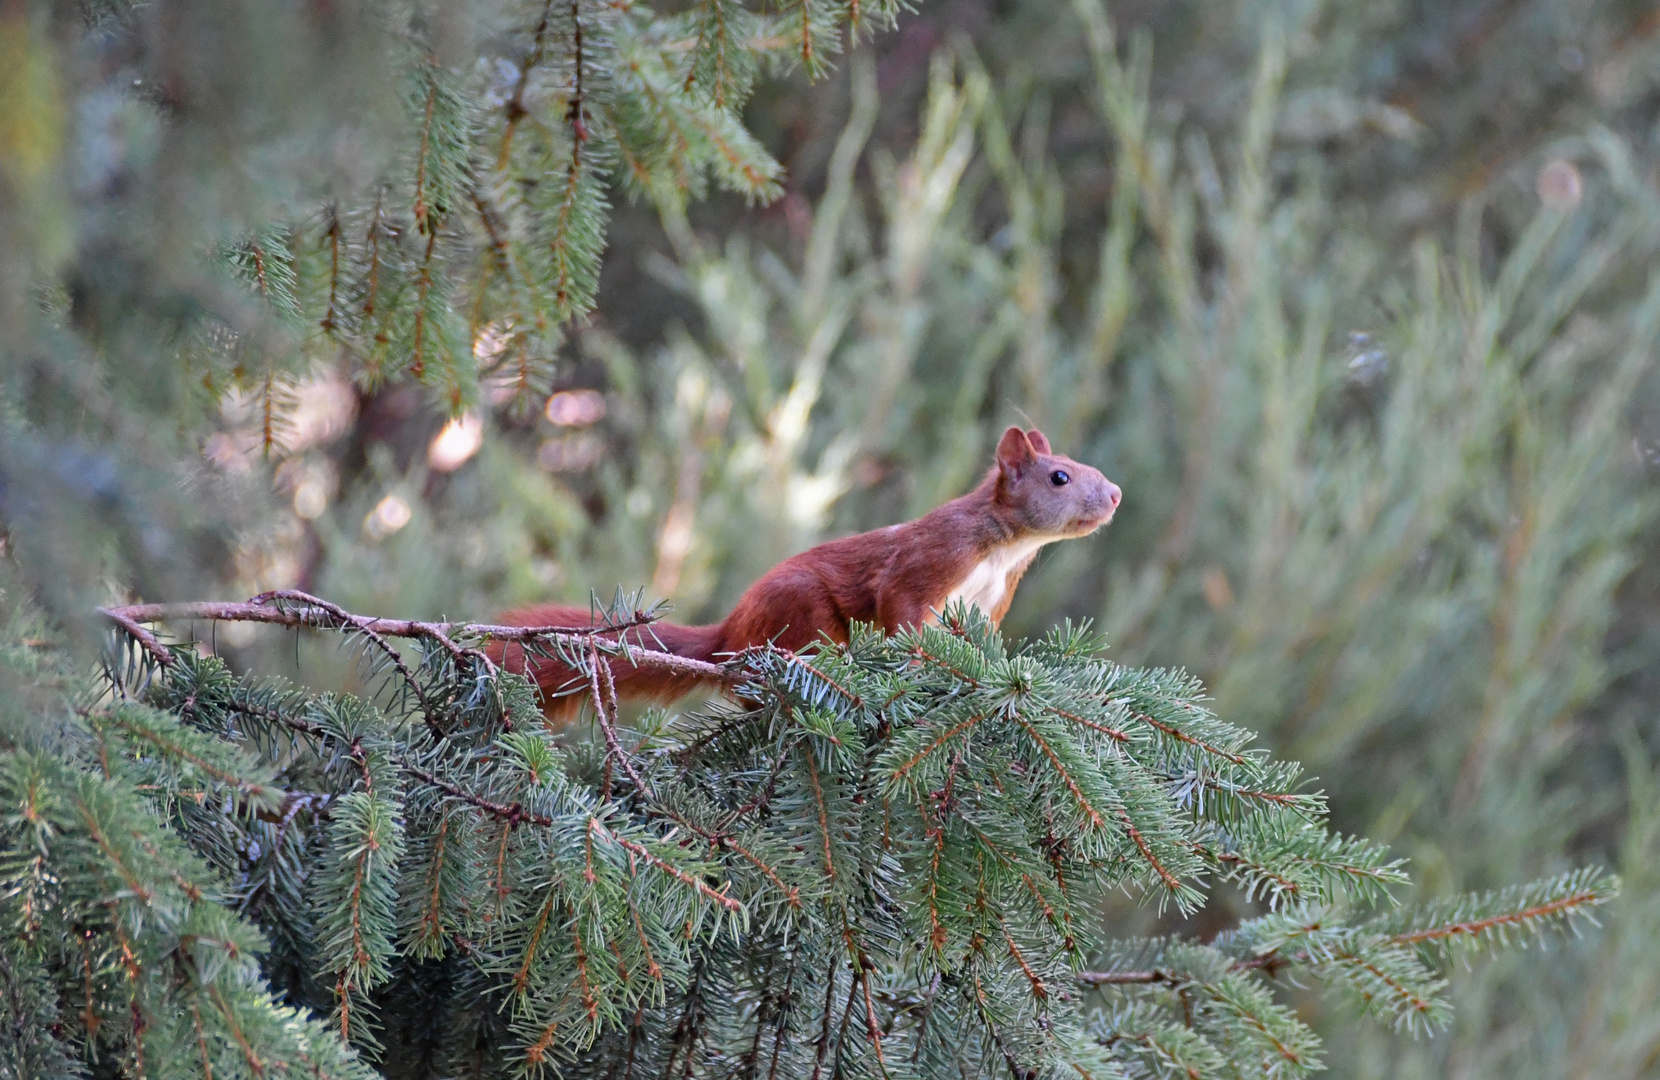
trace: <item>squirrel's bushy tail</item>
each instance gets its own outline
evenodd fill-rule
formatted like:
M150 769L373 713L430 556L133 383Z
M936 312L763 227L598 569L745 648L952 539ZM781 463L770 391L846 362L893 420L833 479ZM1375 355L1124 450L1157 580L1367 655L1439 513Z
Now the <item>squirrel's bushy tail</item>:
M491 659L511 672L531 675L541 688L545 713L551 718L570 718L591 698L584 675L558 659L527 653L518 643L495 643L486 650ZM621 632L630 645L712 663L720 660L721 625L688 626L659 622ZM637 667L618 657L610 662L618 695L624 698L666 702L685 695L705 682L696 676L646 667ZM545 604L515 609L502 614L498 621L505 626L556 627L585 630L595 625L593 610L573 605ZM618 631L600 633L602 640L618 640Z

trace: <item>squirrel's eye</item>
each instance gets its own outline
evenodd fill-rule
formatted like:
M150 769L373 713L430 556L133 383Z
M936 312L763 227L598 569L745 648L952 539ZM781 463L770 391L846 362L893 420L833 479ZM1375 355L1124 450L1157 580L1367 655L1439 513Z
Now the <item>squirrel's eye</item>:
M1070 482L1070 476L1065 470L1056 470L1050 474L1051 483L1055 486L1063 486Z

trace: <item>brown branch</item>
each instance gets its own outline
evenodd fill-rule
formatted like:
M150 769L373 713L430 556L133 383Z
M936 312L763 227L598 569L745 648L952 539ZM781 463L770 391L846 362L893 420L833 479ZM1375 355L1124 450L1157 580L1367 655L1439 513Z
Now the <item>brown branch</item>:
M296 732L320 738L333 739L338 737L320 725L295 717L291 716L279 709L265 707L243 702L232 701L226 705L228 711L248 716L257 717L286 727Z
M420 145L417 160L413 212L419 230L430 235L436 232L431 223L425 192L429 149L437 92L437 77L429 70ZM416 337L417 362L416 377L420 376L418 351L420 334L419 327L420 307L418 307ZM431 248L429 244L428 255L430 259Z
M1350 964L1369 973L1390 989L1396 996L1410 1004L1414 1011L1422 1013L1429 1010L1432 1003L1396 977L1392 976L1376 965L1350 952L1345 951L1334 954L1333 959L1338 962ZM1365 995L1369 999L1373 996L1369 993Z
M727 910L737 911L742 909L742 903L722 891L717 890L652 853L644 846L609 830L595 818L589 818L590 827L635 855L684 884L694 888L709 899Z
M985 1005L985 995L980 978L976 976L973 1002L986 1031L1001 1054L1013 1080L1036 1080L1039 1070L1022 1066L1010 1048L1006 1045Z
M506 122L496 167L498 171L505 170L508 164L512 142L518 123L528 112L524 105L524 98L532 72L543 58L545 40L550 21L552 0L546 0L539 20L533 35L532 48L523 63L512 96L505 106Z
M985 720L985 713L979 713L949 728L901 764L893 773L895 779L903 778L926 758L932 754L945 742L963 731Z
M1045 707L1051 712L1069 721L1102 733L1118 742L1127 743L1132 741L1128 734L1120 730L1087 719L1083 717L1051 705Z
M260 594L252 599L252 603L266 605L290 602L303 604L321 609L337 620L342 627L350 626L377 640L384 648L390 648L379 637L376 628L381 621L378 617L357 616L332 603L298 590L276 590ZM440 625L427 623L418 623L422 636L436 641L446 648L458 660L464 656L463 651L450 640Z
M1264 801L1284 806L1296 807L1305 805L1308 799L1317 797L1292 793L1253 789L1224 784L1211 779L1201 779L1200 783L1208 790L1245 799ZM1166 780L1177 781L1185 778L1168 776Z
M426 909L418 923L421 933L430 940L441 939L443 934L442 887L442 871L446 854L447 839L451 817L447 812L441 818L434 840L434 850L430 870L428 875L429 887L426 891Z
M1170 974L1157 970L1142 971L1098 972L1081 972L1076 977L1078 982L1086 986L1095 987L1110 985L1138 985L1174 981Z
M777 783L788 764L794 751L805 738L803 734L786 745L773 766L765 782L758 786L757 793L751 798L732 812L726 823L729 827L747 814L769 805Z
M550 889L538 915L524 953L522 962L512 981L514 993L522 996L526 992L529 982L529 972L550 918L558 895L557 890Z
M251 1073L257 1077L264 1077L267 1073L266 1063L258 1054L245 1035L237 1019L237 1013L226 1001L217 985L210 984L207 988L217 1009L225 1021L228 1029L241 1051Z
M124 631L155 658L160 665L165 668L173 666L174 661L173 657L154 635L142 626L140 622L149 621L132 617L126 608L109 608L99 607L98 612L109 619Z
M582 1002L590 1023L598 1023L598 1006L588 978L586 952L582 949L580 927L573 918L571 929Z
M174 756L188 763L216 781L255 797L268 796L279 789L256 783L226 771L175 743L169 742L153 731L125 719L113 712L87 713L83 714L94 727L106 722L118 728L130 737L148 742L164 754Z
M1225 759L1237 765L1248 765L1249 759L1208 743L1184 732L1173 726L1141 713L1131 711L1129 715L1144 722L1178 740Z
M339 629L352 628L372 641L391 662L413 694L422 711L427 727L435 738L443 737L423 688L400 654L374 627L376 619L354 615L329 602L297 590L279 590L258 594L251 602L255 604L281 606L286 603L298 603L322 610L335 620Z
M936 953L942 952L947 940L947 933L941 916L939 903L940 877L939 872L945 845L945 829L943 821L937 825L930 822L924 805L919 800L918 809L925 824L929 825L925 839L932 843L933 850L930 856L925 896L930 918L929 947Z
M648 624L653 618L641 612L626 622L613 625L582 627L548 626L530 627L468 622L442 623L349 614L336 606L298 592L266 593L247 602L204 602L130 605L99 609L100 613L127 631L148 634L154 650L166 651L140 624L192 620L260 623L319 629L358 629L380 637L433 640L455 653L471 655L475 652L456 645L450 635L464 635L490 641L525 643L541 639L558 640L584 647L589 638ZM635 666L669 670L728 684L741 684L748 677L729 667L681 657L669 653L600 640L599 648L610 655L623 655ZM271 601L289 599L309 607L277 606Z
M578 144L587 141L588 135L583 119L585 101L583 81L585 60L583 29L579 0L572 0L570 7L570 16L572 24L573 68L573 94L567 109L567 122L571 124Z
M1397 944L1408 945L1466 934L1473 936L1494 927L1546 917L1586 904L1597 902L1600 898L1594 890L1586 890L1575 894L1519 911L1506 912L1480 919L1448 924L1393 936L1390 941Z
M547 634L557 634L576 637L583 637L613 633L617 633L619 641L626 643L626 631L649 626L661 618L651 611L636 609L628 619L618 621L592 622L587 626L555 626L498 628L494 627L480 628L493 630L492 636L510 640L513 634L494 631L510 631L533 636Z
M601 660L595 639L589 638L590 666L589 679L597 720L602 730L607 747L608 760L614 758L642 796L655 800L652 790L635 768L628 753L624 750L608 712L606 695L602 693L602 669L605 684L610 684L609 704L613 716L616 705L615 691L608 664Z
M1127 833L1132 839L1145 860L1149 863L1169 890L1175 891L1180 888L1180 881L1169 872L1158 859L1147 842L1126 811L1120 809L1117 813Z
M1192 846L1197 854L1218 864L1231 864L1259 874L1274 881L1287 893L1296 896L1301 896L1301 886L1294 881L1270 870L1263 864L1246 858L1236 852L1216 851L1197 843Z
M879 1068L882 1075L887 1076L886 1062L882 1046L881 1034L876 1018L868 971L862 983L866 1010L868 1037L875 1050Z
M277 429L276 400L271 396L272 378L271 372L266 372L266 384L259 394L259 450L266 455L266 461L271 460L271 447L277 445ZM258 288L263 292L267 289L262 285ZM254 247L254 251L259 251L259 247Z
M705 828L669 807L660 805L652 810L665 817L704 840L715 850L727 849L736 852L755 867L785 895L792 908L800 908L799 890L795 887L787 885L770 865L737 842L730 833Z
M808 768L808 778L816 801L819 821L823 842L826 872L829 880L833 882L837 876L832 851L832 840L827 806L810 744L802 748Z
M632 900L628 900L628 904L631 916L643 951L647 962L647 976L655 980L662 980L662 970L655 960L637 908Z
M535 1042L525 1050L525 1056L527 1063L533 1067L542 1064L549 1052L559 1020L555 1019L551 1021L543 1028ZM558 1005L563 1005L568 998L561 999Z
M790 907L796 909L801 908L798 888L786 884L771 866L738 843L729 836L722 836L717 839L720 845L737 853L754 866L785 895Z
M399 761L403 768L411 774L444 792L507 823L511 828L525 822L543 827L553 827L554 819L526 809L520 803L502 804L484 798L407 761Z
M1052 766L1061 777L1075 800L1087 813L1095 827L1100 828L1106 825L1104 817L1094 808L1081 788L1064 765L1057 753L1032 725L1016 716L1016 721L1037 744L1049 759ZM1160 873L1173 888L1176 883L1159 867ZM1130 832L1136 839L1138 845L1142 843L1139 833L1131 827ZM1128 826L1129 818L1120 811L1121 817ZM1148 858L1158 868L1157 863L1149 853Z
M420 228L427 236L422 260L417 275L417 291L410 347L410 374L418 382L424 379L426 367L426 352L428 303L433 287L432 267L439 227L435 218L428 215L422 219L424 223ZM460 403L452 398L450 407L454 408Z
M328 224L324 235L329 244L330 252L329 292L325 316L320 322L320 327L326 334L333 335L338 328L337 307L339 284L339 266L341 231L341 225L337 206L330 205L327 210Z
M831 1063L830 1076L833 1078L841 1075L842 1055L851 1016L861 985L868 973L863 967L854 963L854 979L850 984L848 998L837 1030L834 1056ZM815 1068L815 1077L819 1069Z
M912 644L910 651L916 657L948 672L963 682L974 688L979 688L981 683L965 672L951 664L947 661L928 652L921 644Z
M1030 983L1034 998L1040 1001L1048 999L1049 993L1040 976L1031 966L1019 949L1006 923L999 916L998 920L999 926L1007 942L1009 954L1017 963Z
M367 286L362 310L365 317L372 317L375 312L379 288L380 254L380 236L385 226L382 204L384 189L377 193L376 205L372 214L367 236L370 246L370 261L367 278Z

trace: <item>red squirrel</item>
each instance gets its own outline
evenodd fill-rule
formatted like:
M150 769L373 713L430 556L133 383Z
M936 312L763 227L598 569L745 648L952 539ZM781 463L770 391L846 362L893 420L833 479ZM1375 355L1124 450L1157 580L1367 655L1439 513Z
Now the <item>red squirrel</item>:
M1056 541L1088 535L1111 520L1121 500L1121 489L1095 468L1054 453L1042 432L1010 426L998 442L995 464L975 489L916 520L824 543L784 560L749 588L722 622L697 627L663 623L625 631L631 643L713 663L749 647L770 643L795 652L823 639L845 644L851 622L877 624L888 634L929 621L956 599L979 606L995 625L1010 607L1016 586L1041 547ZM518 645L497 645L490 652L511 671L529 671L540 685L549 715L574 712L584 697L556 692L569 688L576 673L556 659L528 656ZM618 662L613 667L619 695L667 702L692 690L700 681L692 676ZM505 625L588 627L593 617L586 607L550 604L515 609L498 617Z

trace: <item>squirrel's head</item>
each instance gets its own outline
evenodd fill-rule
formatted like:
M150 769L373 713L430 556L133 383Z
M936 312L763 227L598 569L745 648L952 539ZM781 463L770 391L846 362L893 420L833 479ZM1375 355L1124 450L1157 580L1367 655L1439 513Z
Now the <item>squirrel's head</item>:
M1024 430L1013 425L1004 432L997 447L995 499L1023 530L1035 534L1068 538L1085 536L1110 521L1121 500L1122 490L1095 468L1053 452L1047 439L1038 429Z

